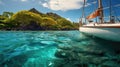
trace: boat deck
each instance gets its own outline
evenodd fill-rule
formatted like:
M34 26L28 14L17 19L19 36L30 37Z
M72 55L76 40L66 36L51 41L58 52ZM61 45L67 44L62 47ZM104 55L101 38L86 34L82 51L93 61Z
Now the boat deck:
M84 25L81 27L85 27L94 28L120 28L120 23L110 24L99 24L95 23L92 23Z

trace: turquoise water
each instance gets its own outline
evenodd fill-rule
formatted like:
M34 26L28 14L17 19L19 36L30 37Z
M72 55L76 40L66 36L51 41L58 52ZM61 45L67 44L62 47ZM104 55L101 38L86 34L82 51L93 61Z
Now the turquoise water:
M99 66L104 65L104 66L108 66L119 67L120 59L120 53L117 49L120 43L113 42L95 38L96 37L88 37L78 31L0 31L0 67L82 67L79 65L83 65L83 67L93 67L97 65L95 64L97 63L92 63L97 61L100 58L106 58L99 61L100 63L96 64ZM72 63L78 63L75 65L69 65ZM63 51L62 54L60 53L59 52L61 50ZM78 53L76 52L73 51L75 50L79 51ZM57 51L61 56L57 55ZM74 58L75 60L73 61L70 59ZM91 58L94 61L91 63ZM113 45L116 45L117 47L113 47ZM102 60L106 60L107 57L107 61L102 62L104 61ZM70 56L66 55L69 54L73 56ZM69 61L64 61L66 60L71 60ZM61 57L64 56L66 57ZM76 56L78 57L73 57ZM80 60L77 59L79 58ZM67 51L65 50L69 50ZM70 52L71 50L71 54ZM71 58L68 58L69 57Z

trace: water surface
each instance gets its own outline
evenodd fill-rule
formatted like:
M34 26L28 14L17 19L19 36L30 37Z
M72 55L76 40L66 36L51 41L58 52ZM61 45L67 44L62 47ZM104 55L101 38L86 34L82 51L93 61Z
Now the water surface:
M119 45L120 43L113 42L95 38L96 37L88 37L78 31L0 31L0 67L57 67L54 62L56 58L57 59L59 58L55 56L56 51L60 49L56 48L59 46L70 46L79 47L79 49L83 51L87 51L88 55L87 54L84 56L88 56L92 53L91 52L95 53L104 52L105 55L103 56L106 57L110 58L117 57L118 59L119 55L119 53L118 49L116 54L115 49L117 49L118 46L116 47L112 45ZM70 67L66 65L68 64L68 63L65 64L61 66L66 67ZM116 64L112 66L116 66L118 62L114 62L116 63ZM98 56L93 56L93 58L96 57ZM118 61L120 61L119 59ZM86 60L85 62L87 62ZM75 67L74 65L73 67Z

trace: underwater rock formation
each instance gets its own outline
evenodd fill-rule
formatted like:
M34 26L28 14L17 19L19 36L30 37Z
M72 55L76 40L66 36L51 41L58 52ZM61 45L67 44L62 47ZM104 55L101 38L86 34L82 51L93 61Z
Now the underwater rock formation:
M55 54L55 56L59 59L56 59L54 63L55 63L54 66L55 67L95 67L93 66L98 67L120 67L120 58L118 60L118 56L120 57L120 53L119 55L109 54L111 53L107 52L107 50L102 49L96 50L94 49L90 49L90 46L89 49L87 48L84 50L79 47L81 46L66 45L62 46L64 45L60 46L62 45L58 45L58 48ZM91 47L93 48L93 46Z

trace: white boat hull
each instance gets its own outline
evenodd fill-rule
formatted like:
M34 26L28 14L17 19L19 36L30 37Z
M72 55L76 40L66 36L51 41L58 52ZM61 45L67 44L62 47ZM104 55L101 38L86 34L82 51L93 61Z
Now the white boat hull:
M105 28L100 27L96 28L92 27L81 27L79 28L80 32L82 32L88 35L90 35L104 39L109 40L120 42L120 28L111 28L103 27Z

